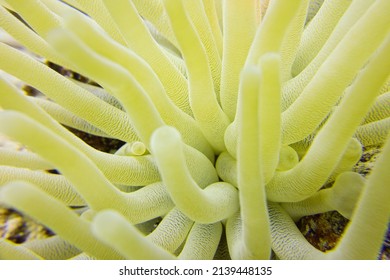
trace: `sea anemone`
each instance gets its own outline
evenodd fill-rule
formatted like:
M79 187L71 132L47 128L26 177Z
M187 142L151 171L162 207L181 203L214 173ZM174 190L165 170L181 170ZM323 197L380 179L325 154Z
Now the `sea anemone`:
M40 91L44 97L27 96L5 79L0 79L0 133L28 147L23 153L0 148L0 201L32 217L52 230L55 236L18 245L4 239L0 239L0 259L211 259L215 258L254 259L376 259L383 242L390 216L390 138L389 76L390 72L390 0L265 1L253 0L91 0L1 0L0 26L29 51L94 82L84 83L56 72L40 60L4 43L0 43L0 69ZM319 251L305 239L294 222L303 216L335 210L351 220L336 247L326 252ZM113 153L99 151L78 138L68 127L101 137L121 140L125 144ZM382 146L381 154L369 176L364 177L351 169L362 155L362 149L373 145Z

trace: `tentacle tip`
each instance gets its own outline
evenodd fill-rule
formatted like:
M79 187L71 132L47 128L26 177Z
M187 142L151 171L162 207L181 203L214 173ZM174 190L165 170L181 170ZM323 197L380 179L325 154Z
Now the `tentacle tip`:
M154 131L151 138L151 144L152 150L164 149L164 147L173 146L177 146L177 145L181 140L181 136L177 129L173 127L169 126L161 126Z

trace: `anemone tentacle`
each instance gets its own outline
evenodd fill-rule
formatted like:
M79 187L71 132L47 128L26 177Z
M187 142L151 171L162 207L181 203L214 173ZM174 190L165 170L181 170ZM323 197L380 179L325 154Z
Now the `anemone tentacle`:
M390 142L389 80L390 74L389 0L271 0L117 0L0 0L0 32L8 34L5 40L0 33L0 137L23 145L22 151L0 146L0 203L19 210L52 230L55 236L18 245L0 238L0 259L69 259L76 260L115 259L267 259L275 255L279 259L376 259L390 220L389 188ZM324 253L308 242L295 223L304 216L336 211L350 220L335 248ZM380 151L369 176L354 166L373 145ZM105 149L88 143L97 139L106 145ZM24 84L33 89L33 94L26 94ZM116 140L122 147L109 145Z

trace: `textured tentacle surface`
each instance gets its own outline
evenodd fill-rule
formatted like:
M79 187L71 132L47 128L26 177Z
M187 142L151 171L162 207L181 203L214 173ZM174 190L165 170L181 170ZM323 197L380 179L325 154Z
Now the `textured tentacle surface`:
M0 238L0 259L61 259L84 260L107 259L265 259L275 256L279 259L376 259L389 223L390 112L389 107L390 45L390 0L242 0L91 0L0 0L0 204L12 207L46 226L55 233L54 237L17 244ZM319 244L310 244L295 223L312 214L321 215L329 211L337 211L350 221L336 247L327 252L319 251ZM379 151L377 162L365 162L370 151Z

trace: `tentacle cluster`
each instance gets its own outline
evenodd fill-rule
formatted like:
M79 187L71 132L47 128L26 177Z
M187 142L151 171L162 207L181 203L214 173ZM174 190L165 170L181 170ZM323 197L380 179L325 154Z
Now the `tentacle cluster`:
M88 85L61 75L26 53L0 41L0 69L42 92L46 98L28 97L5 78L0 78L0 133L27 146L29 151L18 152L0 147L0 201L33 217L54 231L57 236L16 246L7 240L0 239L0 259L212 259L222 255L235 259L268 259L272 251L281 259L323 259L330 258L369 259L377 257L390 217L390 153L389 125L390 25L388 0L321 1L311 0L271 1L249 0L238 1L218 0L63 0L1 0L0 5L0 27L31 52L95 81L99 85ZM301 216L336 210L351 221L337 247L326 253L320 252L308 243L293 223ZM121 140L126 143L114 154L98 151L70 132L64 125L98 136ZM366 179L350 170L361 156L362 146L383 145L383 151L371 175ZM60 174L48 174L51 169L57 169ZM84 207L80 214L74 207Z

